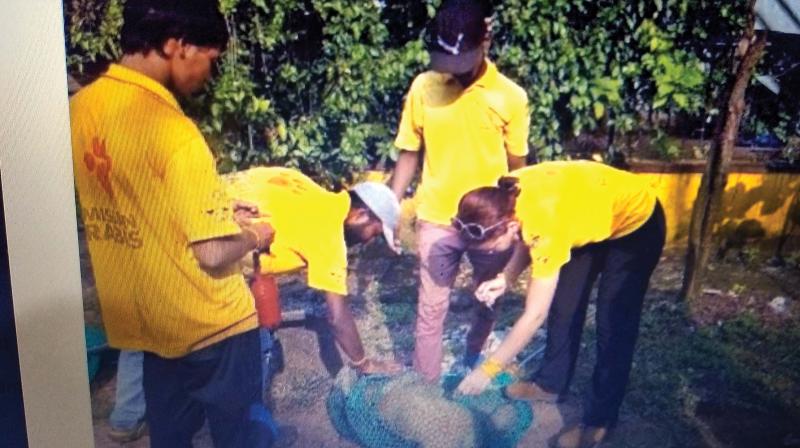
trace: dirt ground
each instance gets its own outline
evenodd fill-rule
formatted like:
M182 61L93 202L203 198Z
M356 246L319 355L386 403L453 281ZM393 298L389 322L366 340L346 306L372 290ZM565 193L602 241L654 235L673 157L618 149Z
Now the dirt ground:
M318 293L305 287L303 273L279 279L284 311L302 310L308 318L285 324L277 333L284 350L284 369L274 377L267 401L281 425L296 436L295 447L355 447L337 434L327 415L325 400L342 362L324 319L324 301ZM800 446L800 432L791 429L797 421L791 416L781 415L762 419L773 426L746 430L772 432L779 444L744 445L730 440L738 437L735 421L737 411L714 408L713 401L703 400L678 420L669 418L652 404L649 394L663 394L660 390L649 391L652 373L647 370L650 359L637 353L629 395L622 409L620 423L606 447L759 446ZM351 306L368 353L373 356L393 357L410 366L416 298L416 260L411 252L397 258L378 243L352 255L350 271ZM783 325L794 322L800 314L800 276L796 268L772 268L731 263L716 267L709 275L706 296L689 306L692 319L687 328L718 325L746 311L753 312L772 325ZM582 394L590 380L593 352L589 338L584 344L571 394L566 402L556 405L534 404L534 423L518 446L544 447L567 425L579 421ZM445 333L445 369L449 368L463 351L463 339L471 314L472 299L468 291L469 268L466 264L454 290ZM670 250L663 258L655 273L644 311L657 317L666 308L673 309L680 306L676 299L682 272L682 255ZM92 384L92 406L96 446L102 448L120 447L108 438L108 416L113 406L114 390L114 352L105 355L102 369ZM498 305L499 319L495 339L499 339L521 310L522 283ZM528 371L535 369L544 341L544 333L540 332L534 342L518 359L527 361L520 367ZM94 325L101 321L96 304L96 294L87 275L85 287L86 321ZM651 324L644 318L639 351L648 350ZM786 298L786 309L778 314L770 305L778 296ZM201 431L196 440L196 447L211 447L207 431ZM145 438L125 446L135 448L148 447L150 442ZM84 248L83 268L90 265ZM591 309L587 327L593 324ZM755 440L767 441L756 434Z

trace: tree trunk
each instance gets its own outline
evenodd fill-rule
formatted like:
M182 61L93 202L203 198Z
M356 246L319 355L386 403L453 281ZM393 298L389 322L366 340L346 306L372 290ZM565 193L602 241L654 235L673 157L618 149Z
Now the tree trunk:
M736 74L727 97L723 124L717 131L709 153L707 164L693 209L681 297L690 300L697 298L701 288L701 282L714 246L713 227L719 220L719 212L741 119L745 108L745 93L755 67L762 56L766 43L766 37L763 33L756 36L754 29L754 17L751 13L749 26L739 44L737 54L738 68L734 68ZM754 1L751 0L751 12Z

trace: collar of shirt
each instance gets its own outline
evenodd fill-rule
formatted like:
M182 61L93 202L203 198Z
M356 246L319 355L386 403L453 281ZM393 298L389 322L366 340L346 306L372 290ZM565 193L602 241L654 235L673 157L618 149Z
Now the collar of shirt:
M496 81L499 73L495 64L488 59L485 59L486 64L486 68L482 75L469 86L463 90L464 92L469 91L475 88L491 88ZM450 83L456 83L458 82L452 75L444 73L430 72L434 74L436 82L441 83L438 85L446 85Z
M158 82L142 73L118 64L111 64L106 72L102 76L108 78L124 83L134 85L143 89L149 93L154 95L172 107L180 111L181 108L175 96L164 86Z
M471 84L469 88L478 87L491 87L496 80L498 75L498 71L496 65L489 60L485 58L486 69L482 75L476 80Z

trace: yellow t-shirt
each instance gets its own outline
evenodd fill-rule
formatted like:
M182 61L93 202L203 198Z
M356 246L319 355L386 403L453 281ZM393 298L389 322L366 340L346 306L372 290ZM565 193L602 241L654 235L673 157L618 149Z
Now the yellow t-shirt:
M307 266L307 280L310 287L343 295L347 295L347 250L344 237L344 222L350 208L350 197L346 191L335 193L326 190L298 171L285 168L269 167L257 167L225 177L229 184L229 195L255 204L275 230L275 236L269 253L260 256L261 272L280 274Z
M532 264L532 277L545 278L556 274L562 266L570 260L570 249L605 240L620 238L633 232L645 223L651 215L655 207L656 195L649 183L643 177L599 163L586 161L568 162L547 162L513 171L510 175L519 178L521 191L516 203L515 214L520 223L523 240L529 245Z
M524 90L499 72L493 63L487 61L487 69L476 82L464 90L452 76L431 71L423 73L415 78L407 95L395 144L400 150L413 151L424 150L422 179L417 194L417 217L438 224L448 225L457 212L458 201L466 193L475 188L494 184L498 178L508 172L507 155L524 156L529 152L527 143L530 121L527 96Z
M149 351L169 358L179 357L234 335L257 327L254 300L237 265L211 276L201 269L189 243L241 233L238 225L233 221L231 203L217 174L213 158L199 130L181 110L173 95L158 82L141 73L113 64L103 76L76 94L70 101L74 171L102 314L110 345L121 349Z

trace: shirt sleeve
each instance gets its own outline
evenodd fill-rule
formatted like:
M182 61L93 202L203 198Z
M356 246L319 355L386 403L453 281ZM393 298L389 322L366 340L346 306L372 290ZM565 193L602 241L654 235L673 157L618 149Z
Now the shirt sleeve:
M189 242L195 242L237 234L242 231L233 219L232 202L221 179L217 173L213 156L199 132L196 136L191 137L186 144L174 154L168 163L164 172L165 198L170 201L174 213L172 220L186 236Z
M347 251L346 246L341 236L338 236L339 242L332 245L319 245L318 249L307 254L307 280L309 287L342 295L348 294L347 283Z
M527 95L523 90L520 94L519 101L512 113L510 121L506 125L504 131L504 137L506 150L510 155L522 157L527 156L529 151L528 142L530 123L530 115Z
M423 139L423 134L422 113L423 109L419 87L419 82L414 80L405 100L397 135L394 143L397 148L408 151L419 151L422 145Z

